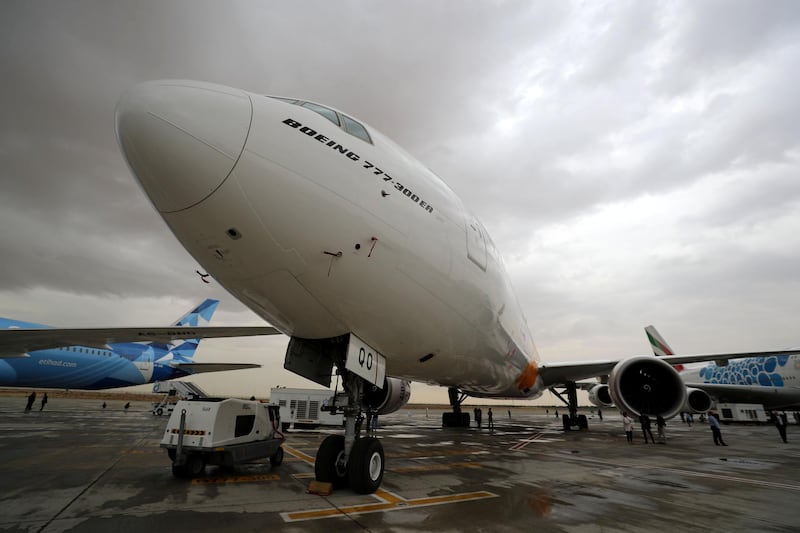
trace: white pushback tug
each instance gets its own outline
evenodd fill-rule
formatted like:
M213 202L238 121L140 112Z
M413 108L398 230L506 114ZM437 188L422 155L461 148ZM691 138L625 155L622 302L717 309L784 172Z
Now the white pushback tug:
M267 457L273 467L280 465L283 459L283 435L279 430L280 416L278 407L250 400L211 398L199 398L178 401L168 422L160 446L166 449L169 457L172 461L172 470L174 477L191 478L203 475L206 464L233 467L239 464Z

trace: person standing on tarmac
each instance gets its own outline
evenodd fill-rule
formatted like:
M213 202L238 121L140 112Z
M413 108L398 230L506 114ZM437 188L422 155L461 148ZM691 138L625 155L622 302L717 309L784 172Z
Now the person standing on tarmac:
M626 435L627 442L630 444L633 444L633 419L629 417L627 412L623 412L623 424Z
M488 410L488 429L494 429L492 408L490 407Z
M28 396L25 410L26 412L31 410L36 398L36 392L34 391Z
M715 412L709 412L708 417L709 425L711 429L714 442L715 445L729 446L722 440L721 430L719 421Z
M42 411L47 403L48 401L48 396L46 392L45 392L41 400L40 412L41 411Z
M655 444L655 440L651 431L651 420L647 414L642 413L639 420L643 433L646 444L648 441L648 434L651 441Z
M778 430L780 436L783 442L787 444L787 421L784 414L783 416L777 412L773 411L771 414L772 420Z
M657 432L659 439L659 443L666 444L666 439L665 430L666 422L664 418L659 414L656 418Z

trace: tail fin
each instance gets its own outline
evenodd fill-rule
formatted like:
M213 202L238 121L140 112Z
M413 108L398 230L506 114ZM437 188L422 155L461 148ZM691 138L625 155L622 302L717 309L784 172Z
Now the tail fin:
M206 325L211 319L219 303L219 300L207 299L206 300L175 322L172 326L189 326L196 327L200 325Z
M653 325L648 325L645 329L649 341L655 355L659 357L670 355L674 355L673 351L666 342Z
M655 356L660 357L671 355L675 355L674 351L670 347L665 340L659 333L653 325L649 325L645 329L649 341L653 350ZM682 364L672 365L680 373L684 368Z
M175 344L150 343L151 347L167 352L167 357L162 356L160 359L162 361L167 358L177 363L186 363L191 362L197 349L201 339L188 339ZM219 303L219 300L207 299L172 324L174 326L186 326L195 327L207 325L210 321Z

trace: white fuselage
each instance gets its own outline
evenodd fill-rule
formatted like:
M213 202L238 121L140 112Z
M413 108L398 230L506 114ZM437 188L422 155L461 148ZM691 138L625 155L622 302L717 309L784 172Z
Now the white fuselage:
M537 352L497 251L482 225L439 178L375 129L368 128L372 144L352 135L314 111L272 98L198 82L152 82L136 87L117 107L118 138L137 177L168 225L193 257L240 301L288 335L316 340L352 332L386 356L388 375L460 388L473 394L506 397L530 396L540 393L541 383L536 377Z

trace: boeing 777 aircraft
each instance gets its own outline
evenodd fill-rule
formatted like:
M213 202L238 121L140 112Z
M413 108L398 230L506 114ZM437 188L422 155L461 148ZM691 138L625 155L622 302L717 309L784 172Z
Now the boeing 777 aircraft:
M284 367L323 386L331 386L334 365L348 399L347 405L327 407L344 412L346 434L328 436L316 452L315 477L365 494L376 490L382 482L385 464L383 447L376 437L360 435L364 413L395 409L407 401L409 379L447 386L453 411L442 416L444 425L468 425L470 416L459 408L466 395L489 398L534 398L558 386L566 389L569 408L564 425L586 427L586 417L577 413L576 381L597 377L620 410L672 417L685 408L686 387L671 364L730 358L741 354L656 357L649 355L588 362L542 363L498 252L483 225L441 179L381 133L346 113L302 99L264 96L210 83L166 79L137 85L122 98L116 109L116 136L128 164L153 205L188 252L234 296L289 337Z
M704 393L721 402L759 403L764 405L765 409L788 409L800 406L800 357L792 352L784 352L765 357L749 357L728 361L719 365L714 363L686 368L681 365L676 368L687 387ZM645 328L648 339L656 356L661 357L675 355L673 351L654 326L650 325ZM698 405L711 404L710 398L703 403L697 394Z
M193 357L201 339L185 339L180 343L155 341L147 342L119 342L85 345L74 345L69 343L67 333L47 326L3 318L0 318L0 329L20 332L43 330L51 334L55 331L60 331L65 345L15 354L4 354L0 360L0 386L49 388L102 389L131 386L182 377L197 373L253 368L261 366L254 364L209 363L194 363ZM172 329L180 327L195 327L210 320L219 302L208 298L172 325Z

